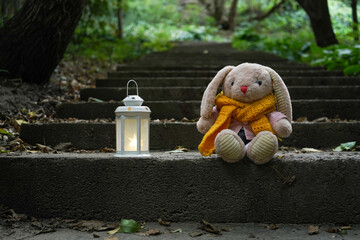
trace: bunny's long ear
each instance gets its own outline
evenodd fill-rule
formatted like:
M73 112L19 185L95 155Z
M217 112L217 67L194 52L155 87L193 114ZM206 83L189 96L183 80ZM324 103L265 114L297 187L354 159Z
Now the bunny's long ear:
M235 66L226 66L218 72L211 82L210 82L205 91L202 98L201 107L201 111L200 113L201 117L209 118L210 117L212 113L212 109L215 103L216 92L220 85L224 80L227 75L234 67Z
M266 67L266 69L269 73L273 82L273 87L275 92L275 96L277 100L277 107L278 111L286 115L289 121L292 121L292 107L290 97L288 90L281 77L272 69L268 67Z

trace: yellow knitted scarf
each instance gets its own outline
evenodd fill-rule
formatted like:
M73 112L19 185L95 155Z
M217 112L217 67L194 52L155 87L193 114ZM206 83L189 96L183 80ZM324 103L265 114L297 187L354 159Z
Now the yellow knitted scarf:
M274 133L272 128L266 115L271 112L276 110L275 106L276 102L275 95L271 94L255 102L251 103L245 103L234 100L220 93L216 96L215 103L217 107L220 111L218 116L215 122L209 130L204 136L198 148L200 152L203 156L208 156L212 154L215 150L214 142L217 135L220 131L229 127L232 117L240 122L248 122L251 127L254 134L256 135L260 132L265 130Z

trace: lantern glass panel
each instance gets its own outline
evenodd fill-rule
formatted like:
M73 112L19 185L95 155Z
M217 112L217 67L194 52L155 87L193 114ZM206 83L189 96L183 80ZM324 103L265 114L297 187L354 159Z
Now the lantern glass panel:
M149 149L149 119L141 119L141 151L148 151Z
M117 151L120 151L121 149L121 120L120 118L116 118L116 132L117 130L116 137L116 147Z
M124 119L124 151L137 151L137 141L138 143L137 136L137 119L135 118Z

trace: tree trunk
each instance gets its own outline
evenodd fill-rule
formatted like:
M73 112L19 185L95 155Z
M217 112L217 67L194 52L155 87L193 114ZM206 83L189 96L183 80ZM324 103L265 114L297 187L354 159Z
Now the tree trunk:
M233 0L231 4L230 10L229 13L228 22L229 20L229 28L232 32L234 30L235 26L236 16L237 12L237 8L238 0Z
M223 15L225 0L214 0L214 17L217 25L221 24L222 19Z
M254 17L249 20L249 21L258 20L256 21L261 21L265 19L278 10L281 6L282 5L287 1L285 0L281 0L281 1L273 6L269 11L264 14L263 15Z
M317 46L324 47L332 45L339 43L338 42L334 33L333 30L331 21L328 7L327 0L296 0L300 5L306 12L310 19L312 29L314 33L316 40Z
M353 24L353 28L354 40L357 41L359 40L358 22L357 11L357 0L351 0L352 16Z
M7 11L7 1L9 0L1 0L1 15L3 23L6 21Z
M37 83L47 83L53 71L61 60L78 22L81 16L86 0L60 0L54 1L32 0L26 0L22 8L15 16L8 20L0 30L0 69L8 71L7 77L12 78L17 78L21 77L23 81Z
M123 38L123 34L122 19L122 0L118 0L117 14L118 32L117 34L118 38L122 39Z

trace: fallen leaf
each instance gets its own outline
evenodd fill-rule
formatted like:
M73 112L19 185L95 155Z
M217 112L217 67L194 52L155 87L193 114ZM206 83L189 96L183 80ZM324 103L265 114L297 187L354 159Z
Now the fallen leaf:
M321 117L319 118L315 119L311 122L330 122L329 118L325 117Z
M177 146L176 145L175 150L167 151L164 153L170 153L168 154L176 153L180 153L189 152L189 149L186 148L182 146Z
M43 226L40 222L36 221L32 221L31 223L31 227L32 226L38 229L42 229L43 227Z
M350 226L344 226L340 227L342 230L350 230L353 228Z
M126 219L122 219L120 223L120 228L119 232L124 233L133 233L139 231L141 228L139 223L132 219L128 220Z
M37 116L36 112L32 111L30 112L28 112L28 116L31 118L36 118Z
M221 228L221 231L230 232L230 229L225 227L226 228Z
M303 116L298 118L294 121L297 122L307 122L308 121L307 117Z
M159 224L165 226L169 226L172 224L170 222L162 220L162 218L159 218L158 221Z
M303 153L318 153L323 151L313 148L302 148L301 151Z
M108 223L96 220L88 220L86 221L82 221L69 225L69 227L76 230L92 232L93 231L104 231L115 227L117 225L114 223Z
M182 229L178 228L179 229L171 230L170 233L182 233Z
M120 229L120 226L118 227L113 230L107 232L107 234L112 235L116 234Z
M107 237L103 240L119 240L121 239L115 236L110 236L108 237Z
M194 237L192 238L197 237L198 237L204 234L202 233L204 232L193 232L189 233L189 236Z
M204 220L202 220L201 223L202 224L200 228L201 229L211 233L217 234L221 234L221 230L214 225Z
M268 224L270 225L266 225L265 228L272 230L276 230L280 228L275 224Z
M48 152L52 151L54 150L50 147L40 144L36 144L36 145L39 149L40 150L44 153L50 153Z
M6 135L13 136L13 134L9 132L4 129L0 128L0 134Z
M21 125L25 123L29 123L27 121L23 120L12 120L11 123L18 132L20 132Z
M355 141L353 142L349 142L340 144L340 146L339 146L334 149L332 150L336 152L344 151L348 151L354 149L356 147L356 143Z
M319 227L315 225L310 225L308 229L308 234L311 235L315 235L319 233Z
M108 153L115 152L115 149L111 148L104 147L106 148L101 149L101 153L102 152Z
M100 238L100 235L99 235L95 233L93 233L93 237L96 238Z
M54 147L55 150L62 151L68 150L69 148L73 147L72 143L70 142L62 142L58 144Z
M175 150L180 150L184 152L189 152L189 149L182 146L177 146L176 145Z
M145 232L145 236L151 236L160 235L161 233L162 232L158 229L151 229Z
M101 103L105 101L102 100L97 98L91 97L89 97L88 100L88 102L92 102Z

